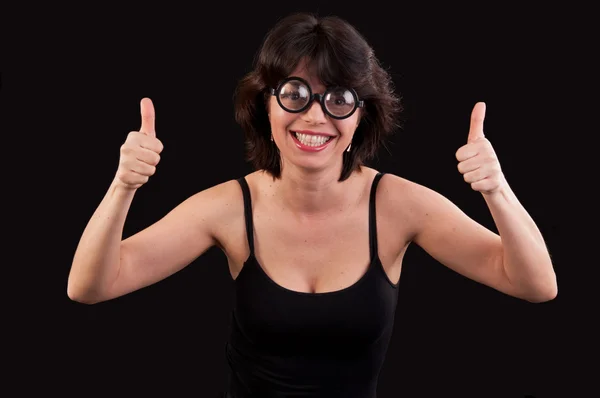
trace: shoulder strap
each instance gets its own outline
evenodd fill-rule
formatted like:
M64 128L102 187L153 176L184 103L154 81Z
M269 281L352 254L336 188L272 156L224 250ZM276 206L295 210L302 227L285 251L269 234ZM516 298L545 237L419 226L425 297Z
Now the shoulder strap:
M376 219L376 192L378 183L381 178L385 173L378 172L373 181L370 194L369 211L369 229L370 251L372 261L378 254L377 236Z
M237 180L240 185L242 189L244 202L244 211L246 228L246 232L250 250L250 256L254 255L253 225L252 210L252 205L250 192L249 187L245 178L242 177Z

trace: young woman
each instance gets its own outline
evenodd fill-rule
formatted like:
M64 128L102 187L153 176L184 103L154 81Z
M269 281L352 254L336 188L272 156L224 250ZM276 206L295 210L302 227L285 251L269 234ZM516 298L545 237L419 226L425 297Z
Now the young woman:
M440 194L406 179L364 166L395 127L401 106L388 75L361 34L341 18L294 14L277 22L260 49L254 70L240 81L236 95L235 117L246 133L248 158L257 170L237 180L223 182L191 196L151 226L122 241L123 225L136 190L146 183L159 162L162 145L155 133L153 104L147 97L141 101L142 128L130 133L121 150L121 161L113 182L85 230L74 257L68 283L68 297L88 304L112 299L157 282L182 269L215 245L225 253L236 289L226 354L229 366L228 397L375 397L378 377L392 331L403 255L412 242L456 272L504 293L533 302L553 300L558 290L551 260L541 234L506 182L492 147L483 132L485 104L475 103L465 145L457 150L458 170L470 186L484 196L498 229L499 235L478 224Z

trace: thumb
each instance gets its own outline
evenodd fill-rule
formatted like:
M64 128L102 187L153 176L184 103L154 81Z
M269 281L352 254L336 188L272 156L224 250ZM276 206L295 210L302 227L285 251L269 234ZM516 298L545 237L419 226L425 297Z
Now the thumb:
M154 107L152 101L148 98L143 98L140 103L141 119L141 123L140 132L141 132L154 137L156 136L155 127L155 114Z
M485 102L479 102L475 104L472 112L471 117L469 133L467 143L469 143L484 137L483 125L485 116L486 106Z

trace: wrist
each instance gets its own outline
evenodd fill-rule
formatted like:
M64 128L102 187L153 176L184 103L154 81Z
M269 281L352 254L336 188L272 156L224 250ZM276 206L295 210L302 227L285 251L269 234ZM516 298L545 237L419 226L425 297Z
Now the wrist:
M127 196L135 194L137 190L137 188L135 188L122 182L116 175L111 183L110 188L109 190L114 194L121 196Z

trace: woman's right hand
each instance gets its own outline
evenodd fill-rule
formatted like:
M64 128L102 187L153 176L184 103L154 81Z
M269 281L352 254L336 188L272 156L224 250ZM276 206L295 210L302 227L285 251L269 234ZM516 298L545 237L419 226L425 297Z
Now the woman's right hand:
M161 141L156 138L155 125L155 114L152 102L149 98L143 98L140 103L141 111L141 126L139 131L130 131L125 142L120 149L120 159L115 181L120 185L127 189L137 189L147 182L152 175L156 172L156 167L160 160L160 154L163 149L163 145Z

